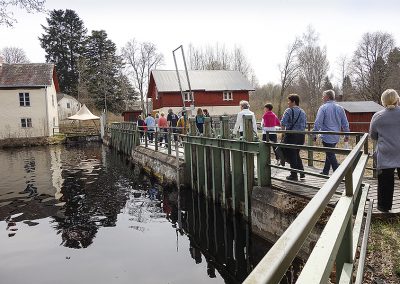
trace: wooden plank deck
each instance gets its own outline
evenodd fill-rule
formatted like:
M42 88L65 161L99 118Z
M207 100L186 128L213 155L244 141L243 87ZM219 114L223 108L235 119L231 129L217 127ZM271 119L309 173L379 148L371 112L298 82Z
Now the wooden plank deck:
M315 187L321 188L322 186L327 180L323 178L311 176L306 176L306 179L303 181L299 180L296 184L278 180L273 178L285 179L288 174L289 176L289 171L278 169L272 169L272 184L277 187L284 191L290 192L295 194L309 199L313 198L318 191ZM369 177L365 177L362 183L370 184L370 187L368 195L369 200L374 199L373 215L382 215L382 212L377 210L377 179ZM395 189L392 208L391 213L394 213L396 215L400 215L400 182L396 174L395 183ZM344 184L342 183L339 187L337 191L332 197L329 204L332 206L337 202L344 190ZM321 172L321 169L305 166L305 170L317 173ZM302 186L302 184L314 187L312 188Z
M285 180L286 176L289 175L289 171L280 169L272 168L272 185L283 191L289 192L296 195L304 197L311 200L327 180L328 179L308 175L304 181L300 180L296 183L278 180L276 178ZM382 213L377 210L377 179L370 177L365 177L363 182L370 184L369 194L368 195L369 199L374 199L373 215L381 215ZM400 180L395 177L395 189L392 210L391 212L397 215L400 215ZM344 191L344 182L339 187L337 191L332 197L329 203L332 206L334 206ZM308 171L317 173L321 172L321 168L311 167L305 165L305 170ZM184 149L179 146L179 155L180 159L184 159ZM159 147L159 152L168 154L167 148L163 147ZM149 143L147 147L155 151L154 143ZM174 144L172 147L172 155L176 156ZM255 175L257 175L256 164L257 166L257 160L255 156ZM141 147L145 147L142 143Z

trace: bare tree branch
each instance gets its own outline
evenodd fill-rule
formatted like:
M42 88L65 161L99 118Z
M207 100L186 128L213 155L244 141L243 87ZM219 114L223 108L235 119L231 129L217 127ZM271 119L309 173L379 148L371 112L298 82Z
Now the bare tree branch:
M163 64L163 55L160 53L158 53L155 44L148 42L139 42L135 39L130 40L122 50L122 56L127 64L130 71L130 73L133 77L134 86L138 89L141 99L141 106L144 113L144 100L147 93L147 88L151 71L151 70L156 69L159 65ZM147 109L148 111L148 104Z
M4 47L1 51L5 63L13 64L20 63L29 63L29 61L26 55L24 50L22 48L14 47Z
M25 10L29 13L42 12L46 9L44 9L45 0L0 0L0 25L6 25L4 26L12 27L17 21L14 17L13 13L9 10L13 7L18 7Z

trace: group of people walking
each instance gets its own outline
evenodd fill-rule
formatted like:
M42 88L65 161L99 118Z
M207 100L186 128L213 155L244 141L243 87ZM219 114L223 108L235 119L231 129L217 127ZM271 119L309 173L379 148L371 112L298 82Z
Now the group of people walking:
M303 145L305 141L305 133L296 133L296 131L305 131L307 122L306 114L300 106L300 97L296 94L292 94L287 97L287 107L280 121L273 111L273 104L267 103L264 107L264 114L261 121L263 133L262 138L264 142L268 140L276 143L278 139L276 132L276 127L280 126L282 130L290 130L294 133L286 132L283 136L281 142L286 144ZM343 108L335 103L335 94L333 90L328 90L323 92L322 97L324 104L319 108L314 126L313 131L349 132L349 125ZM304 168L300 155L300 150L293 148L284 148L284 154L285 158L289 163L292 170L285 179L295 181L305 179ZM234 130L234 133L238 131L241 136L243 135L243 119L244 115L253 115L252 123L254 132L257 132L256 119L253 112L249 110L250 107L248 101L240 101L241 110L238 114ZM324 168L321 174L328 175L331 168L334 172L339 165L336 158L335 154L327 151L326 155ZM339 135L321 135L323 146L334 148L339 140ZM349 136L345 136L346 142ZM315 141L318 136L314 136Z
M372 139L376 141L376 151L374 155L376 159L376 167L378 174L378 211L388 212L392 209L394 189L394 173L396 169L400 180L400 154L397 143L400 139L400 111L399 104L400 99L398 93L392 89L388 89L381 94L381 103L386 108L374 114L371 121L369 134ZM276 127L280 126L282 130L291 130L283 135L281 142L286 144L303 145L305 141L305 131L307 122L306 113L300 107L300 97L296 94L292 94L287 97L287 107L280 121L274 112L272 104L268 103L264 106L264 113L261 122L263 132L262 141L278 142ZM323 103L318 110L312 130L316 132L344 132L344 142L348 143L350 128L344 109L335 102L335 91L327 90L322 93ZM290 164L291 172L285 179L295 181L305 179L304 168L300 155L300 149L285 148L284 154L285 158ZM240 101L241 110L237 116L234 132L243 137L243 115L252 115L253 132L257 132L256 119L247 101ZM333 172L340 166L334 153L327 150L323 170L319 173L327 176L332 168ZM319 135L324 147L335 148L339 140L339 135L324 133L312 136L315 142Z

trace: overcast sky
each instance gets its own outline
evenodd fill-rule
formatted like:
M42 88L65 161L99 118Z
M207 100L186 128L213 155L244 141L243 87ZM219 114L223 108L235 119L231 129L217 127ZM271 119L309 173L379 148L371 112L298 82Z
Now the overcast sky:
M119 50L128 41L133 38L143 41L150 41L156 44L160 52L164 54L166 64L160 69L174 69L172 51L181 44L186 48L191 43L196 47L218 44L230 49L236 45L243 49L260 83L279 82L279 71L278 66L284 59L287 45L306 31L308 25L312 25L319 34L321 45L327 47L331 78L334 82L338 76L338 57L344 55L351 57L363 34L367 32L383 31L393 34L396 44L400 45L400 1L344 0L337 1L297 0L200 0L196 1L184 0L62 0L47 0L46 6L47 10L58 9L70 9L75 10L89 31L102 29L106 31L110 39L115 42ZM47 25L46 14L29 14L16 9L14 14L18 21L14 28L0 27L0 47L11 46L23 48L31 62L45 62L45 54L40 45L38 38L43 31L41 25Z

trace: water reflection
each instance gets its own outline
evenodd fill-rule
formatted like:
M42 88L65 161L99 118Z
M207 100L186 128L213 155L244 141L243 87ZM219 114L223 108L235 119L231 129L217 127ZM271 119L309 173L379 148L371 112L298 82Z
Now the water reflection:
M71 147L57 146L0 151L0 188L0 232L7 232L0 235L0 269L3 283L26 283L28 278L32 283L134 283L241 283L269 248L269 244L252 235L248 224L189 191L163 188L152 179L144 175L138 167L133 167L123 156L117 155L98 144ZM40 276L34 271L50 265L52 269Z

